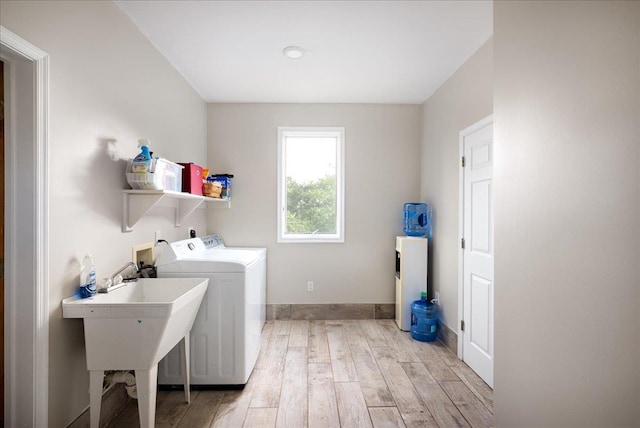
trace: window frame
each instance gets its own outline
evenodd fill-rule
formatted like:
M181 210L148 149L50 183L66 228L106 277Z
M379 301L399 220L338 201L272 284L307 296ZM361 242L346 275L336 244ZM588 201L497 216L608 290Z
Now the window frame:
M278 157L277 166L278 170L277 185L277 243L345 243L345 127L278 127ZM336 164L336 234L285 234L286 228L287 198L286 177L285 173L286 163L285 141L286 137L337 137Z

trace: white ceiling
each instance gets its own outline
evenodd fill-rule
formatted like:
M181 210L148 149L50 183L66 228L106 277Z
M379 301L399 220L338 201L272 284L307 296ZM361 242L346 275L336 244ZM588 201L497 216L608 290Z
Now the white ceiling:
M422 103L476 51L492 34L492 1L177 1L121 0L115 2L207 102L309 102L352 103ZM307 51L303 58L294 61L283 55L282 49L290 45L299 45Z

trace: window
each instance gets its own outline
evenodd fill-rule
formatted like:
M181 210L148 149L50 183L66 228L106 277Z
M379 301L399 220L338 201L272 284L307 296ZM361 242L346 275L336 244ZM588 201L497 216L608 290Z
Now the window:
M344 128L278 127L278 242L344 242Z

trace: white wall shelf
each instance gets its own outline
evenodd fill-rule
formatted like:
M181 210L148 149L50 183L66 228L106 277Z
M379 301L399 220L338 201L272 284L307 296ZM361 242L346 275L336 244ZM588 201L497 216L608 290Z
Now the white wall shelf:
M204 202L225 203L230 207L230 199L217 199L188 193L163 190L123 190L123 205L122 228L123 233L132 231L139 220L154 207L158 206L162 206L175 208L175 227L180 226L186 218L190 215Z

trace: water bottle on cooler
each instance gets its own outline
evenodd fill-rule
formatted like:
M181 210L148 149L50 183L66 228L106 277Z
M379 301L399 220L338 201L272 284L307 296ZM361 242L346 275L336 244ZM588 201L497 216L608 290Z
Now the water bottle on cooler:
M405 203L403 209L403 231L407 236L418 237L424 237L431 238L431 209L426 203Z

